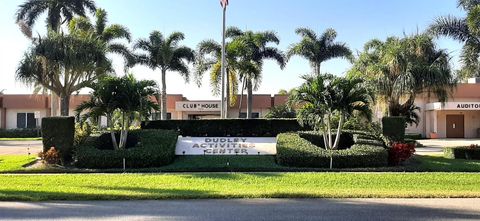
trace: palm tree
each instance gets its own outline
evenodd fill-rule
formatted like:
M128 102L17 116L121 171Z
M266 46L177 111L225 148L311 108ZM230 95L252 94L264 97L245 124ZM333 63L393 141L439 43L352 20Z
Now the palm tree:
M139 114L145 117L149 115L152 109L157 111L158 107L149 98L157 93L156 88L157 86L155 82L147 80L137 81L131 73L120 78L118 77L106 77L99 81L100 82L93 87L90 100L83 103L77 107L76 112L79 116L83 112L89 111L83 117L83 119L91 117L107 116L110 125L113 125L112 119L115 113L120 113L121 117L120 123L121 127L119 144L116 142L115 133L113 129L110 130L113 145L115 149L125 149L129 128L134 118Z
M75 15L86 16L86 10L87 10L93 13L96 9L95 2L92 0L27 0L26 2L20 5L18 10L16 13L16 23L24 23L27 27L31 28L35 24L36 20L40 17L40 15L46 12L47 16L46 23L47 21L47 29L57 32L60 31L60 26L65 23L71 21Z
M290 100L301 107L297 113L297 119L300 124L312 126L316 130L320 132L323 136L324 143L327 150L333 150L338 148L340 138L345 120L352 116L355 112L363 115L370 119L372 114L369 107L373 100L373 94L365 86L363 80L356 78L343 78L328 74L323 75L305 76L303 78L306 82L299 87L290 97ZM331 123L333 115L339 115L340 119L337 126L337 130L334 141L332 135L332 127ZM334 158L330 157L330 168L332 168Z
M408 117L407 122L411 124L418 123L418 119L412 111L419 110L414 104L416 96L420 94L425 94L429 98L434 95L442 102L446 101L449 93L456 83L456 80L452 73L449 62L450 58L446 51L438 49L430 36L426 34L417 34L412 36L403 38L390 37L384 42L377 40L372 40L365 45L365 51L359 57L354 66L355 72L361 73L364 78L368 80L374 85L380 99L387 104L389 116L403 116Z
M97 80L112 70L110 60L106 57L107 49L106 44L93 37L80 37L73 35L67 35L50 32L46 38L40 38L34 42L30 50L25 54L18 67L16 73L17 80L29 85L40 85L45 88L50 90L61 98L60 106L61 116L69 116L69 111L70 95L75 92L85 87L89 87Z
M345 43L339 43L334 41L337 35L336 31L333 29L327 29L322 35L318 37L316 33L312 30L307 28L298 28L295 32L302 37L302 40L298 43L291 45L287 53L287 58L290 59L293 55L298 55L303 57L309 61L313 69L313 73L320 76L321 63L328 60L335 58L346 58L353 61L352 51L347 47Z
M197 55L195 65L195 76L196 76L199 87L201 84L200 80L205 72L210 71L210 83L212 87L213 95L218 96L221 92L221 44L212 40L205 40L200 42L197 48ZM236 96L238 93L238 82L239 84L237 61L234 52L235 48L233 48L231 44L227 43L226 46L226 71L228 79L227 91L227 95L229 98L229 105L234 105L236 102Z
M265 59L272 59L276 61L282 70L286 63L284 54L276 47L269 46L270 43L277 45L279 44L279 39L275 32L268 31L262 32L244 31L234 27L229 29L229 36L232 40L230 43L235 50L231 50L238 59L238 63L239 77L244 84L247 91L247 118L252 118L253 95L253 91L258 89L260 85L262 76L261 75L263 67L263 63Z
M117 24L107 25L107 12L103 9L97 9L95 15L96 21L93 25L88 18L84 17L77 17L71 20L69 24L69 29L70 33L79 34L77 35L84 36L93 35L101 41L107 43L107 48L109 53L115 53L120 55L124 57L126 65L133 62L133 57L131 52L125 45L114 41L119 40L125 40L130 43L131 39L131 35L127 27Z
M459 0L457 6L467 11L467 16L464 18L460 18L452 16L444 16L436 18L433 24L429 28L429 32L437 36L448 36L460 42L464 43L461 53L460 58L462 62L462 67L460 72L461 78L476 77L480 77L480 64L479 60L480 54L480 31L479 27L480 19L479 15L480 11L480 1L474 0Z
M175 32L166 38L165 39L161 32L154 31L150 34L149 39L138 39L134 45L134 49L138 49L142 50L144 54L137 55L136 63L142 64L147 66L154 70L159 68L161 72L161 84L162 82L161 97L161 119L163 120L167 120L167 109L166 104L167 100L166 89L166 75L167 71L173 71L177 72L188 81L190 72L187 64L195 61L195 52L187 46L179 46L179 42L184 39L184 34L180 32Z

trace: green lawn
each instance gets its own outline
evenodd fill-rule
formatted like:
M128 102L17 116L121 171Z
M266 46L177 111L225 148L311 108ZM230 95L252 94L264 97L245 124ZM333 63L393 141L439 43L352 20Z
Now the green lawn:
M0 200L109 200L132 199L179 199L202 198L301 198L336 197L340 198L361 197L398 197L402 198L419 197L480 197L480 174L469 173L192 173L183 174L72 174L50 175L0 175Z
M435 172L433 171L450 172L480 172L480 160L472 160L456 159L452 159L444 158L443 155L437 155L433 156L416 156L411 160L407 166L407 171L430 171Z
M23 166L33 162L34 160L35 162L35 157L31 156L0 156L0 172L6 172L22 170L26 169Z
M37 137L35 138L0 138L0 141L38 141L43 139L41 137Z

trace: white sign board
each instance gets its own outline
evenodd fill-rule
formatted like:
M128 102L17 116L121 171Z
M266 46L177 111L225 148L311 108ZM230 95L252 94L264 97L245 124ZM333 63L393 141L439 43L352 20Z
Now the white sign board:
M41 118L41 112L39 111L35 111L34 114L34 118L38 119Z
M435 103L430 103L426 105L426 109L429 110L480 110L480 102L447 102L443 103L437 102Z
M276 137L179 137L176 146L176 155L276 155Z
M175 107L177 111L201 111L205 112L212 111L220 111L220 107L221 105L219 101L178 101L180 102L176 102L176 107Z

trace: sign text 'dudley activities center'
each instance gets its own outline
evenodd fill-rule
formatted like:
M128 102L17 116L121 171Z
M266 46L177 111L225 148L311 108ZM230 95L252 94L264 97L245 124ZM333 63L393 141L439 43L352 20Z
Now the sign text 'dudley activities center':
M176 154L179 155L276 155L276 137L179 137L176 146Z

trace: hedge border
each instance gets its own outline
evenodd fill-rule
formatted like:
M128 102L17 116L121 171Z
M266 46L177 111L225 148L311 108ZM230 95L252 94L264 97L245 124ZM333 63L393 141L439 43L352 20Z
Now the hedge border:
M387 150L381 147L377 146L361 144L354 144L350 149L340 150L326 150L315 145L303 138L302 139L298 133L285 133L277 135L277 161L280 165L298 167L305 167L324 168L329 167L330 159L331 155L333 158L333 168L352 168L385 167L388 165L388 154Z
M167 130L138 130L136 131L131 131L128 133L134 133L138 136L140 141L135 148L120 150L102 150L95 148L96 137L91 137L83 144L77 148L74 155L75 165L80 168L104 169L123 168L123 159L125 158L126 169L139 168L160 167L172 163L175 157L175 148L178 135L175 131Z
M474 148L464 147L446 147L448 148L444 148L444 157L451 159L467 159L480 160L480 148L472 149Z

